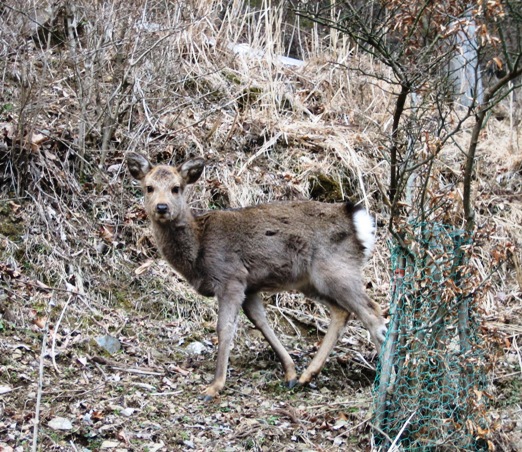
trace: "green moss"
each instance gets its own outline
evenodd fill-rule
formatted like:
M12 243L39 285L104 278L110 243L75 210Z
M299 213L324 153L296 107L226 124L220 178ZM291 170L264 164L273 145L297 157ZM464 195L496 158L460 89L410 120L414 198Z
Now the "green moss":
M9 113L13 111L14 109L14 105L11 103L6 103L0 106L0 114L5 113Z
M103 298L107 301L107 306L116 307L122 307L128 310L133 310L135 307L134 299L135 301L139 296L140 287L137 287L132 278L125 276L128 273L123 273L114 279L110 278L106 281L100 283L98 289Z
M225 69L225 70L222 71L222 75L230 82L236 85L241 85L242 81L242 80L236 73Z
M311 198L320 201L325 201L329 202L336 201L343 201L343 193L339 182L324 174L319 173L313 176L309 180L309 192Z
M5 203L0 203L0 235L4 235L13 241L20 241L22 237L24 229L23 225L20 219L16 217L9 204Z
M7 220L8 221L4 221L0 222L0 234L5 236L13 240L19 240L21 236L21 230L20 225L11 222Z
M241 111L242 110L258 101L263 91L260 87L249 87L244 89L237 99L238 107Z
M219 102L227 97L226 93L215 87L212 82L202 77L197 77L192 78L188 78L184 81L183 85L183 89L187 91L192 92L198 95L205 95L206 101L211 102Z
M132 309L134 305L133 303L134 297L127 291L123 289L119 288L115 288L111 293L112 298L115 305L123 307L126 309Z

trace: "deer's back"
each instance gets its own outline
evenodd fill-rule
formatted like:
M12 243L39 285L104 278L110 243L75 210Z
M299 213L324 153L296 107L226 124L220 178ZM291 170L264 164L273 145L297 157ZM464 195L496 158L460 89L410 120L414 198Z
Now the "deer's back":
M198 264L200 275L205 277L208 285L217 286L225 281L236 279L247 285L247 291L290 289L299 289L309 284L310 274L317 263L323 266L352 265L354 269L359 268L363 260L363 248L356 238L353 220L353 208L347 204L329 204L310 201L266 204L245 208L210 212L196 219L200 233L200 247Z

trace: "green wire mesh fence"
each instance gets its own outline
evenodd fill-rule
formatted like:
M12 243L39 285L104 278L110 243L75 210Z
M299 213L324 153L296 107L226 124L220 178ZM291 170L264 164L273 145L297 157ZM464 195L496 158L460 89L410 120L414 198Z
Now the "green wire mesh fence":
M475 304L475 296L480 284L477 273L470 263L471 237L465 231L435 223L423 223L408 226L408 231L403 236L403 242L392 250L392 261L394 278L387 338L382 351L375 386L375 412L376 442L381 449L441 451L446 450L487 450L486 428L482 423L485 412L484 375L484 360L478 336L479 327Z

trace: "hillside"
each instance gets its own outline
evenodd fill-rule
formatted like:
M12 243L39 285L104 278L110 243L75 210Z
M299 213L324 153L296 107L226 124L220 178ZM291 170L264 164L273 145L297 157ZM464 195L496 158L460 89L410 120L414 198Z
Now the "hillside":
M287 10L255 3L194 0L186 2L63 2L10 0L0 8L0 329L0 450L374 450L372 388L376 373L375 349L361 323L352 319L321 374L310 387L288 391L283 385L281 365L258 331L242 315L233 350L227 385L220 398L208 404L197 397L213 376L217 346L215 300L198 296L158 255L142 204L142 194L123 163L126 151L145 154L155 163L179 164L191 157L203 157L207 163L203 178L190 189L190 206L198 212L282 200L361 201L378 218L377 248L365 269L366 288L387 314L392 287L390 211L385 199L390 164L386 152L393 111L393 87L349 68L372 68L380 63L362 53L342 34L298 19ZM522 341L522 171L520 90L516 90L493 109L480 136L473 189L477 225L490 232L477 247L474 265L486 282L480 302L481 328L488 365L489 442L499 450L522 451L522 363L519 345ZM268 294L265 301L272 325L302 372L317 349L328 324L327 310L295 294ZM462 158L458 144L469 141L472 124L465 123L454 141L436 157L437 179L441 186L455 180L448 198L460 207Z

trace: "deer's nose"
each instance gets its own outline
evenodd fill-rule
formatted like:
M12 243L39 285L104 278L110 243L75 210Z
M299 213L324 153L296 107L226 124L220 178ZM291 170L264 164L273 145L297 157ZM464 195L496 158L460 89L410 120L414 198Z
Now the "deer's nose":
M157 204L156 207L156 212L160 214L164 214L168 212L168 205L166 204Z

